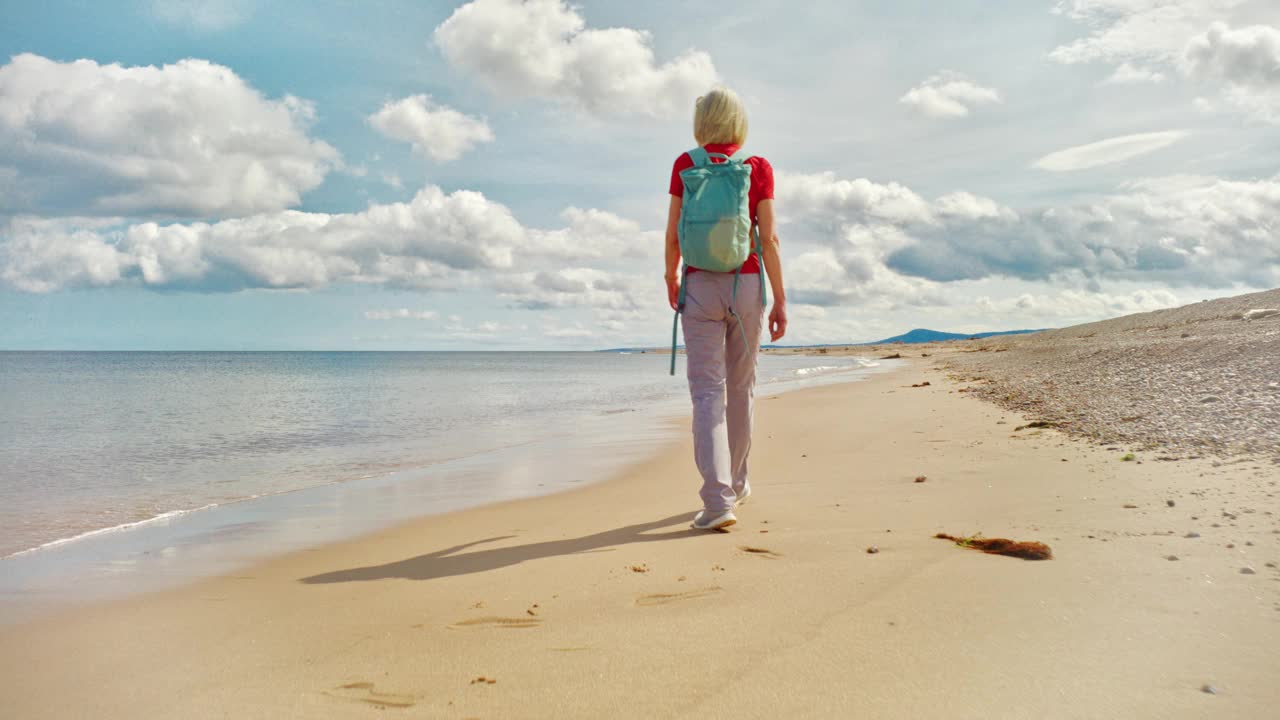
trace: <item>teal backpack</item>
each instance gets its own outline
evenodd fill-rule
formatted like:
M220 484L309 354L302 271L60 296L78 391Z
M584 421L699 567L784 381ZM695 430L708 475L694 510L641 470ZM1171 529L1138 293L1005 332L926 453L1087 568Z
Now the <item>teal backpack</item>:
M751 168L745 161L751 157L738 151L731 156L708 152L700 147L687 152L694 164L680 173L684 188L678 231L679 245L684 262L672 336L671 375L675 374L677 338L680 316L684 309L688 266L712 272L734 272L733 300L735 300L741 266L753 252L760 263L759 275L762 305L766 303L765 277L758 230L751 221L749 199ZM741 319L735 311L731 300L729 312L738 322L744 343L749 347ZM719 164L711 162L712 157L723 159Z

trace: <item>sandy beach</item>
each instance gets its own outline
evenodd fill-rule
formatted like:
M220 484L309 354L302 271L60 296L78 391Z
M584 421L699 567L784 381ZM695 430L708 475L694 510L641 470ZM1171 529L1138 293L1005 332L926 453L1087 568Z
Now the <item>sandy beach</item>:
M616 478L569 492L423 519L363 538L283 556L231 576L70 612L0 630L0 715L17 718L199 718L364 717L383 711L409 717L503 718L646 717L1264 718L1280 708L1280 520L1273 513L1280 468L1249 456L1158 461L1130 446L1101 447L1046 429L1018 429L1028 418L976 398L932 356L905 348L907 367L855 383L799 391L760 402L753 460L754 495L728 534L689 531L697 484L688 446L681 443ZM937 532L1042 541L1053 547L1053 560L1036 562L983 554L933 537Z

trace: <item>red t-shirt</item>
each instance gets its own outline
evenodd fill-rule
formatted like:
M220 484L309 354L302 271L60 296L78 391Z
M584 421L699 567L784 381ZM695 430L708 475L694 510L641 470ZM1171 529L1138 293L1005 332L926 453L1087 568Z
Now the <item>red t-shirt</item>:
M763 157L753 156L745 162L752 167L749 195L750 216L753 223L758 223L757 208L761 200L774 198L774 183L773 170L769 162ZM684 188L680 176L681 172L694 166L692 158L686 153L682 153L676 160L673 166L670 183L670 194L677 197L682 197ZM736 144L713 144L703 147L707 152L731 155L740 148ZM752 253L740 269L741 274L759 274L760 268L756 254ZM695 272L697 268L689 267L688 272ZM712 158L711 162L722 162L717 158Z

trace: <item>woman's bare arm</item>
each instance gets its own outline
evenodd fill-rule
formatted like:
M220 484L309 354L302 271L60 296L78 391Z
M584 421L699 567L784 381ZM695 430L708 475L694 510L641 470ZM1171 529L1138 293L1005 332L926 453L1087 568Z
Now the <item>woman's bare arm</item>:
M773 305L769 315L769 328L772 341L776 341L785 335L787 325L786 308L786 298L782 267L779 249L779 240L775 228L774 204L772 198L759 201L757 208L758 229L762 242L763 259L772 293Z
M681 255L679 244L678 228L683 198L671 195L670 200L666 232L665 249L665 278L670 304L673 310L678 310L679 276L679 266Z

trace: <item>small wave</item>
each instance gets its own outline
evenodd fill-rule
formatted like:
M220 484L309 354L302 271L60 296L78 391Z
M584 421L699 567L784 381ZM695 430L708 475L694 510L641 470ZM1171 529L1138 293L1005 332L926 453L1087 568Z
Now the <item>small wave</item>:
M880 363L863 358L853 358L849 364L841 365L825 365L802 368L797 369L793 371L794 375L802 377L814 375L833 373L879 367Z
M46 542L37 546L11 553L0 558L7 559L86 539L92 537L136 528L180 516L217 507L222 503L211 503L197 508L164 512L149 518L84 532L75 535ZM259 496L253 496L245 499L253 499Z
M794 374L798 376L804 376L847 369L852 369L848 366L814 366L816 367L801 368L794 370Z

